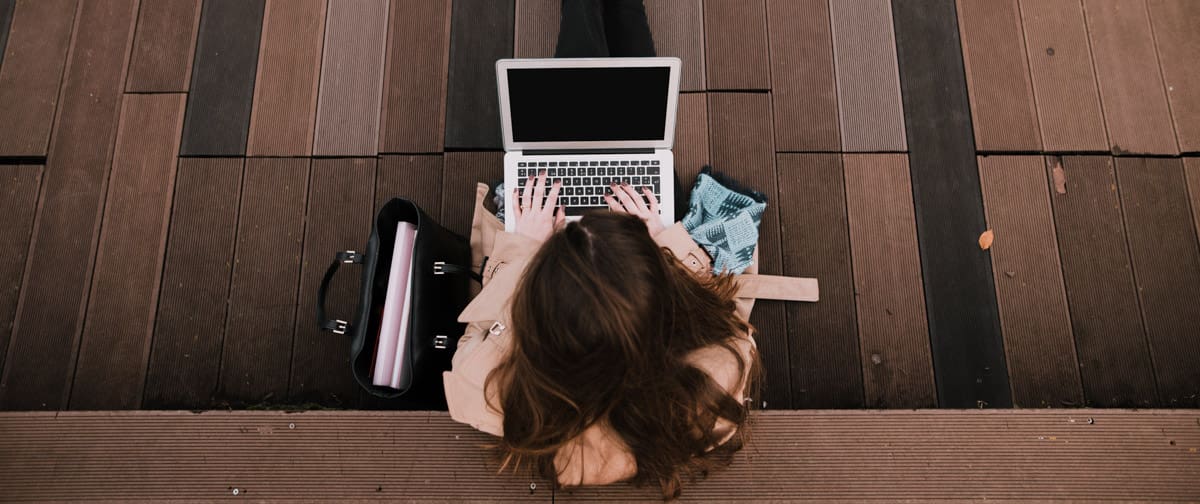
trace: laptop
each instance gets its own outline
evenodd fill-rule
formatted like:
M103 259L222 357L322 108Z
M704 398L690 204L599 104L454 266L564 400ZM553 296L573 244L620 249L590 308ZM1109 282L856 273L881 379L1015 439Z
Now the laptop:
M524 188L528 178L546 169L548 182L559 179L562 183L559 198L569 220L577 220L590 211L609 211L604 199L611 182L651 188L659 202L660 215L665 227L675 223L674 167L672 150L676 118L681 61L676 57L654 58L504 59L496 62L504 151L505 208L514 208L512 187ZM506 219L505 230L515 231L515 219Z

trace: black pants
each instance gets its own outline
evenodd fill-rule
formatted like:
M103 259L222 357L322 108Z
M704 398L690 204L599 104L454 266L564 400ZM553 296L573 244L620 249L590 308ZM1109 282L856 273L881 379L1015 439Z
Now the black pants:
M628 57L652 57L656 55L653 40L642 0L563 0L561 22L555 57L564 58Z

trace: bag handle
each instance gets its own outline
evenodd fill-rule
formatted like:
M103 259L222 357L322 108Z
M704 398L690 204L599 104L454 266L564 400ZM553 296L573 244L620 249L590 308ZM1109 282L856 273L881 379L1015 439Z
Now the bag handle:
M345 334L349 327L349 321L338 319L327 319L325 305L327 291L332 280L341 264L362 264L364 260L363 254L349 250L337 252L333 261L327 270L321 282L317 295L317 318L320 329L332 332L336 334Z

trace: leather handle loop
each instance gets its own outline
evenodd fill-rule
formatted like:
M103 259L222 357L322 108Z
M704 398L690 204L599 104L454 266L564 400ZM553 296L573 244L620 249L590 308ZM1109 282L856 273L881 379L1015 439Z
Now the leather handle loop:
M350 325L348 321L339 319L328 319L326 315L325 303L329 286L339 267L343 264L363 264L364 256L360 253L351 250L338 252L324 275L317 293L316 308L317 318L320 329L338 334L345 334L348 330Z

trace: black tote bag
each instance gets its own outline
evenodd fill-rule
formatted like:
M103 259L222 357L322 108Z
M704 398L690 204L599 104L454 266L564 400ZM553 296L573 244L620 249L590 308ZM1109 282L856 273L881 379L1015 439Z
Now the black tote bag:
M442 227L410 200L394 197L377 214L365 251L361 253L350 250L338 252L322 280L317 297L317 320L323 330L350 336L350 353L351 371L356 381L371 394L384 399L397 399L390 404L404 409L446 409L441 372L450 369L451 357L466 326L455 319L469 301L469 282L480 277L470 270L470 247L467 239ZM413 255L410 317L402 366L406 367L409 380L398 389L373 385L371 371L373 365L396 236L397 224L410 221L417 228ZM327 318L324 306L329 283L342 264L362 264L362 274L357 307L351 320Z

